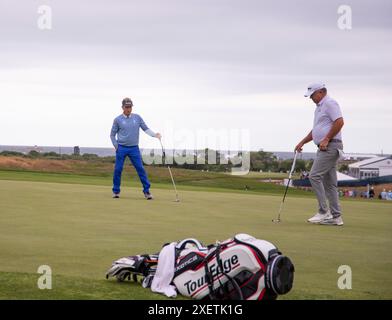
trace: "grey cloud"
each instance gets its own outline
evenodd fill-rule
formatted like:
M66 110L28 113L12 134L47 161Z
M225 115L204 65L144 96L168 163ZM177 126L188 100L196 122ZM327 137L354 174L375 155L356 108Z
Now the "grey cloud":
M288 91L301 95L305 85L314 80L325 81L333 87L349 89L370 96L378 89L385 93L392 83L392 18L392 0L329 0L272 1L248 0L160 0L120 1L32 0L28 1L0 0L0 69L7 70L48 69L59 70L77 66L81 75L89 76L89 70L96 70L104 78L95 80L101 87L113 80L113 74L106 76L107 70L122 70L127 73L124 80L131 84L140 83L145 87L177 86L179 91L192 87L200 93L200 104L204 103L202 95L231 95L273 93ZM53 8L53 31L39 31L36 25L38 6L44 3ZM342 4L351 5L353 12L353 30L343 31L337 28L337 7ZM132 74L135 65L148 71L147 75L142 73Z

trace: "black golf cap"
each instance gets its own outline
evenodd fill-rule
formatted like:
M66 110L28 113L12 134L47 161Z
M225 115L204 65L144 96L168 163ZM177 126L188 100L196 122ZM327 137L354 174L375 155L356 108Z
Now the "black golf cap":
M125 106L133 106L133 103L131 99L127 97L122 100L122 104L123 108Z

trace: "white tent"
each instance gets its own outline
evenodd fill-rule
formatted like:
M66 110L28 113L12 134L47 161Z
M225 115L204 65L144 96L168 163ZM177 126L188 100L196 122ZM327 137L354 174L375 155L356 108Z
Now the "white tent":
M392 156L387 156L385 157L377 157L350 164L349 166L349 171L350 175L362 179L392 175Z
M355 180L359 180L348 175L344 174L340 172L337 172L337 180L340 181Z
M340 181L345 181L349 180L354 181L359 179L357 179L352 177L344 174L337 171L337 180ZM283 181L283 185L287 186L288 179L284 179ZM290 186L293 186L292 181L291 179L289 187Z

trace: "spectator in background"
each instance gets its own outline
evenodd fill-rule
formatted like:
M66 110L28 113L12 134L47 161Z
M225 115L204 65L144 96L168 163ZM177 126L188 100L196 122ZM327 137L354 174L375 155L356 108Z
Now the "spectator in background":
M387 198L388 192L387 194L385 187L381 193L380 192L381 200L386 200Z
M341 190L339 190L339 197L343 197L343 191Z
M357 192L354 188L353 193L353 197L356 198L357 196Z
M372 199L374 198L375 194L374 187L370 187L372 188L369 190L369 198Z
M392 190L389 190L387 195L386 200L391 200L392 202Z

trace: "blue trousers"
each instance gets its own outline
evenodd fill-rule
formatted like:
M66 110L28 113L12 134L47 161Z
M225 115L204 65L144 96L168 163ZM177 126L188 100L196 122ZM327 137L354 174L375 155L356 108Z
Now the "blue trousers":
M116 156L114 173L113 180L113 187L112 191L117 194L120 193L121 178L124 162L127 156L128 156L131 162L135 168L138 174L140 180L143 186L143 192L149 192L150 187L150 183L147 177L147 175L143 166L141 154L138 146L133 146L129 147L120 145L119 144L116 152Z

